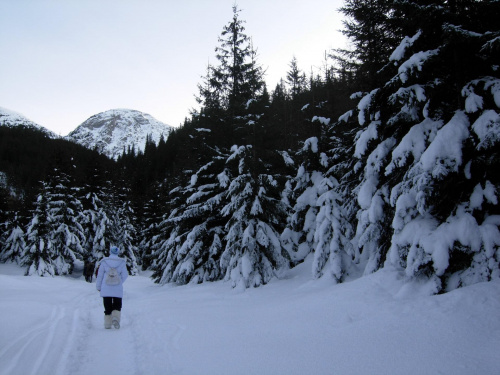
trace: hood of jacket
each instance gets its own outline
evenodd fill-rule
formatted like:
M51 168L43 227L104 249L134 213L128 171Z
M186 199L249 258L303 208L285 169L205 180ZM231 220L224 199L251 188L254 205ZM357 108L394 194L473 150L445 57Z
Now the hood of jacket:
M110 267L117 267L120 263L125 261L125 259L121 258L117 255L111 254L110 256L103 259Z

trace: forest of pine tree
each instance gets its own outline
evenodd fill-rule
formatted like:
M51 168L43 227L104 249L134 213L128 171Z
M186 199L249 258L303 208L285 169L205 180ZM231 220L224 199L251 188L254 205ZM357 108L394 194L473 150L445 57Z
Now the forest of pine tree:
M345 17L343 33L349 38L351 49L331 50L321 72L307 74L299 68L300 62L293 55L283 79L273 88L266 87L265 74L239 8L233 6L233 18L223 27L215 48L216 62L209 64L196 93L199 109L193 109L182 125L157 144L148 140L144 152L127 151L116 161L63 140L54 140L27 128L0 128L0 260L16 262L26 268L26 275L70 275L75 261L99 262L112 244L122 249L130 274L149 269L155 282L184 284L223 280L242 288L261 286L312 256L311 278L327 277L339 283L349 276L370 274L384 267L398 267L409 280L424 278L433 282L437 293L500 277L499 145L500 135L500 2L492 0L418 1L382 1L346 0L341 10Z

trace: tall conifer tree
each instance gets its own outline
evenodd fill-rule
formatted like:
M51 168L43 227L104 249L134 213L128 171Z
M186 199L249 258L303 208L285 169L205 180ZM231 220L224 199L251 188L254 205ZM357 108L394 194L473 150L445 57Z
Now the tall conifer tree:
M240 11L237 6L233 6L233 18L231 22L223 28L219 42L219 46L215 48L217 58L219 65L213 68L211 80L212 87L217 91L222 101L223 107L229 110L233 114L239 114L246 104L251 99L255 99L257 94L262 90L264 85L262 68L256 62L256 52L252 45L251 40L245 33L244 21L239 18Z

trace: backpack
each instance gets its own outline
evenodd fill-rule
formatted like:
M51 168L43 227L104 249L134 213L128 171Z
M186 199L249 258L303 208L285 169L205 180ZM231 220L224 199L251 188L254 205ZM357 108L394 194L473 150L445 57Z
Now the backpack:
M110 267L108 263L106 261L106 263L110 268L106 276L106 280L105 281L107 285L117 285L121 284L121 278L116 267Z

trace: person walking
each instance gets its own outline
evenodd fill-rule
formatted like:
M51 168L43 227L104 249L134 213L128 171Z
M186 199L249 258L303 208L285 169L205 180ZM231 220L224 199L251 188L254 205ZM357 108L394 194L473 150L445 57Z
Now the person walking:
M123 292L123 284L128 276L125 259L119 257L120 249L114 246L110 250L110 256L101 260L97 276L96 285L96 289L100 292L100 296L103 298L104 312L104 325L106 329L110 329L112 325L119 330L120 326Z
M93 274L94 272L94 266L96 265L88 260L85 260L84 265L84 269L83 273L86 281L90 283L92 283Z

